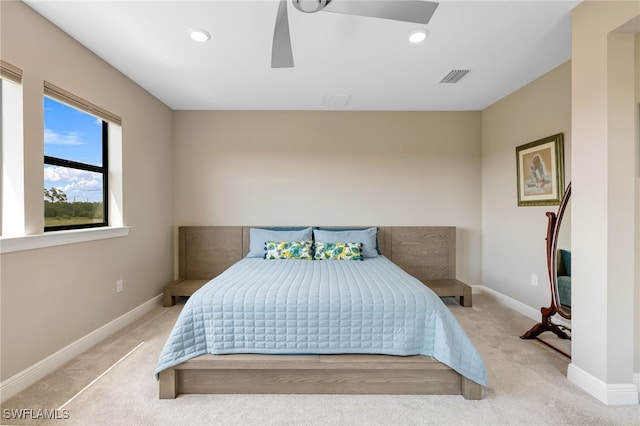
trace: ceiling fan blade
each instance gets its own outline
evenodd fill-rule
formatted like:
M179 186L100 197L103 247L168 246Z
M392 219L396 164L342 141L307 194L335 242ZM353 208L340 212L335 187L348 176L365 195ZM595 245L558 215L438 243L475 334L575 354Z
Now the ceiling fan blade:
M427 24L433 15L439 3L435 2L416 0L389 0L385 1L377 0L332 0L321 10L323 11L394 20L423 24Z
M272 55L271 68L286 68L294 66L290 36L287 9L287 0L280 0L277 13L274 32L272 48Z

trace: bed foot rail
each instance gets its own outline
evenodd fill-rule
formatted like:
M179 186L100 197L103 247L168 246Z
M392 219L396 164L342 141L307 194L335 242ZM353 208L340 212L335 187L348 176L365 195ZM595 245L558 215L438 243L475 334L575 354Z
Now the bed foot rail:
M159 389L159 399L172 399L181 394L388 394L414 395L419 394L461 395L468 400L482 399L482 386L466 378L445 365L428 356L419 355L403 357L399 356L354 354L330 355L267 355L245 354L215 355L206 354L160 372Z

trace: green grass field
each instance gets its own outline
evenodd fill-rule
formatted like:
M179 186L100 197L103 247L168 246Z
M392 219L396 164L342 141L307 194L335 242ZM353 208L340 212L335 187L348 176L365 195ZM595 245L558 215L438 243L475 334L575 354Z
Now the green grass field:
M67 218L53 217L45 217L45 227L54 226L64 226L86 224L98 223L102 222L102 218L95 218L91 219L84 217L71 217Z

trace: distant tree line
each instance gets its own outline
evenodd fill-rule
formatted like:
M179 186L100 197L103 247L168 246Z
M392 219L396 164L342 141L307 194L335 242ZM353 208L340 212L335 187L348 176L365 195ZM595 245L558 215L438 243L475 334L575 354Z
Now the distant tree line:
M103 219L103 202L68 202L67 195L60 189L53 187L49 189L44 188L45 206L45 218L72 218Z

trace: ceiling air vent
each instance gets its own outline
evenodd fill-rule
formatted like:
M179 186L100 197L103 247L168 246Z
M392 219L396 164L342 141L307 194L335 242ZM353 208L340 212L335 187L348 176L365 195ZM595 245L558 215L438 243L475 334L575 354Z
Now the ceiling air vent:
M440 80L440 83L456 83L460 81L465 75L469 73L470 70L457 69L453 69L455 70L452 70Z
M351 95L332 95L326 94L323 100L323 105L331 107L345 107L349 105L351 99Z

